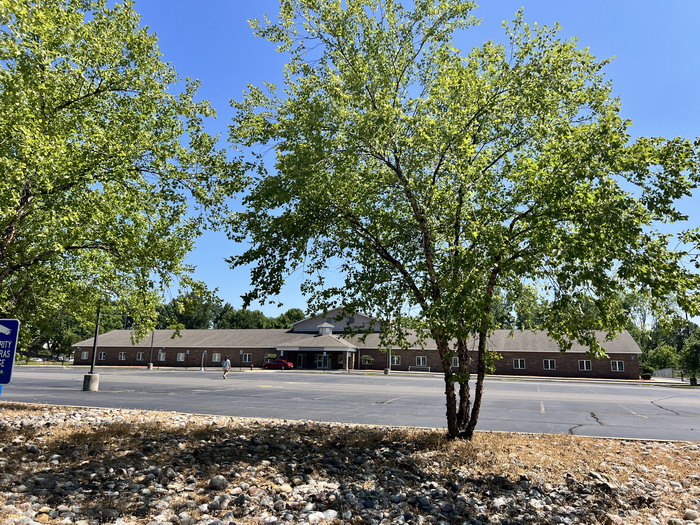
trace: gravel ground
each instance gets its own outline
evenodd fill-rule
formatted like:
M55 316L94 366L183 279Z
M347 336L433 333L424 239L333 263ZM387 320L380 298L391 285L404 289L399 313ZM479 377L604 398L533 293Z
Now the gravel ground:
M232 418L114 409L92 409L0 403L0 523L8 525L113 523L118 524L285 524L362 523L511 524L526 523L679 524L700 523L700 442L662 442L601 439L566 436L478 433L472 442L449 441L437 430Z

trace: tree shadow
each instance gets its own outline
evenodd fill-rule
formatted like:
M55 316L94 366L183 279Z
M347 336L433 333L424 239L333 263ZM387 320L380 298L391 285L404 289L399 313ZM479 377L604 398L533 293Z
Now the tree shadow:
M37 418L35 427L32 417L5 419L0 427L0 442L8 443L0 449L0 488L8 504L17 506L35 496L34 507L44 507L49 519L72 513L75 519L89 519L108 524L120 517L146 523L161 512L186 513L191 524L207 517L229 523L251 523L262 516L292 516L295 521L315 513L316 518L332 522L347 520L361 523L439 521L446 523L488 523L498 517L501 523L553 523L557 516L582 522L602 521L605 515L633 505L654 505L653 499L625 501L615 485L606 479L576 479L571 475L556 483L544 483L522 475L515 479L498 472L498 466L485 462L482 448L472 443L451 444L442 431L301 422L209 418L207 423L172 424L165 413L154 413L151 420L134 423L117 419L108 423L91 422L89 417L58 425L49 418ZM178 413L178 420L189 419Z

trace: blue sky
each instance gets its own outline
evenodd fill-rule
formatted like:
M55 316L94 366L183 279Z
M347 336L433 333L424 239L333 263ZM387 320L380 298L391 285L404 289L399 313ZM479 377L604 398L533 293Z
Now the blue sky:
M502 21L511 19L520 7L524 8L526 21L550 25L557 21L562 27L562 37L578 37L581 47L588 47L596 57L614 59L605 72L613 84L614 94L622 100L622 115L633 122L632 132L634 136L697 137L700 123L700 31L696 28L700 17L700 0L666 0L662 2L647 0L484 0L473 13L483 20L481 25L466 32L456 44L466 50L487 40L503 40ZM261 85L264 80L279 83L286 58L275 51L274 45L253 36L246 20L277 15L278 0L136 0L136 10L142 15L142 23L158 35L160 47L166 61L171 62L182 77L198 78L202 83L199 97L210 101L220 117L210 125L210 132L226 136L226 128L231 116L229 100L240 99L247 84ZM241 295L247 290L248 276L244 269L231 271L223 259L243 250L220 234L208 234L199 240L189 262L197 266L195 277L206 282L211 289L218 288L218 295L235 307L241 307ZM300 278L293 275L280 299L285 303L281 309L271 305L252 305L269 315L276 315L290 307L305 308L305 300L298 291ZM680 206L690 217L690 226L700 226L700 191Z

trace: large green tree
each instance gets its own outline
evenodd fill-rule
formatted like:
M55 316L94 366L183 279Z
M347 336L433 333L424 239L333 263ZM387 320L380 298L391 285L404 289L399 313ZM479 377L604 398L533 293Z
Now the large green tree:
M415 0L410 10L393 0L282 0L279 20L254 23L255 31L289 54L283 89L252 87L237 104L230 138L250 165L251 183L245 211L234 219L235 238L252 242L246 253L229 259L234 266L253 264L249 302L276 294L290 272L305 271L311 311L319 311L338 304L368 312L385 321L383 333L386 345L402 340L405 319L418 326L418 336L434 339L444 368L448 435L470 439L477 424L489 354L486 340L494 327L493 305L498 294L523 296L523 286L540 291L549 305L537 321L566 350L575 340L588 346L596 357L605 353L594 331L607 330L611 336L625 328L626 316L620 296L638 285L659 298L674 292L689 309L697 277L683 268L683 254L668 251L668 240L653 227L658 222L684 219L673 207L674 200L688 194L699 183L693 143L683 139L642 138L632 141L603 71L605 65L572 40L561 40L557 28L529 26L520 14L506 28L506 45L488 42L465 53L455 48L452 35L477 23L470 13L475 4L462 0ZM274 167L266 165L271 147L277 153ZM459 371L452 371L452 357L459 356ZM475 363L468 356L471 349L477 350Z
M25 326L64 308L93 319L101 297L122 302L140 325L153 325L160 285L169 286L189 272L182 261L204 226L215 226L234 179L223 152L216 150L216 139L203 131L203 120L214 115L207 103L195 101L196 82L181 82L173 68L162 60L155 36L140 26L131 1L114 4L105 0L3 0L0 4L0 242L0 315L17 316Z

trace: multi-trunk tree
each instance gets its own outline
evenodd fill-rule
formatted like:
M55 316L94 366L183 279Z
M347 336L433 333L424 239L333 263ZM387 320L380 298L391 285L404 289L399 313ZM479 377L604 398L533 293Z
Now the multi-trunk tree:
M526 25L520 13L506 28L507 44L488 42L465 53L454 47L453 34L473 26L472 3L461 0L415 0L409 10L393 0L282 0L279 20L254 23L254 30L289 55L283 86L252 87L237 104L230 137L250 166L251 181L244 211L234 219L235 238L251 242L248 251L229 260L235 266L252 264L250 301L276 294L290 272L304 271L313 311L339 304L371 313L383 321L386 345L400 343L408 316L419 337L434 339L444 368L448 435L470 439L477 423L488 358L488 337L494 326L493 308L497 293L521 296L524 288L539 290L549 305L536 321L566 350L574 340L588 346L594 356L605 355L595 330L604 330L612 336L625 328L626 314L620 298L626 290L642 287L658 298L672 292L690 309L698 277L683 269L683 254L668 250L666 237L653 228L658 221L681 220L672 204L699 183L693 143L685 139L642 138L632 141L603 71L605 64L573 40L561 40L555 28ZM276 151L275 166L267 165L270 149ZM453 356L459 357L459 370L452 370Z
M154 35L142 27L130 1L113 5L105 0L3 0L0 4L0 232L0 315L19 316L25 328L62 308L93 319L100 296L119 301L144 328L154 323L159 285L167 286L188 273L183 261L197 235L222 212L226 194L233 192L235 176L213 137L204 132L203 122L214 114L208 104L195 101L196 82L181 83L172 67L163 61Z

